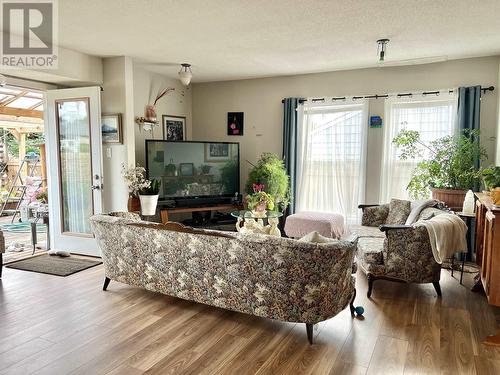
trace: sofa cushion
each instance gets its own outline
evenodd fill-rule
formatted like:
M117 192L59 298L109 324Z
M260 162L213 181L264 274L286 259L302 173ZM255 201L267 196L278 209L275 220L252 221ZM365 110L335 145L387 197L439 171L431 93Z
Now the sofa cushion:
M368 207L364 208L362 218L362 226L368 226L377 227L385 223L389 212L389 204L377 205L379 206Z
M395 224L404 225L411 211L411 201L405 200L395 199L391 199L389 206L389 212L386 220L386 224Z
M365 237L363 238L359 238L357 247L358 251L358 258L361 258L367 264L383 264L383 254L384 238Z
M362 237L368 237L385 238L385 233L381 231L380 231L379 227L366 226L360 225L352 225L349 227L349 231L354 234L361 238Z

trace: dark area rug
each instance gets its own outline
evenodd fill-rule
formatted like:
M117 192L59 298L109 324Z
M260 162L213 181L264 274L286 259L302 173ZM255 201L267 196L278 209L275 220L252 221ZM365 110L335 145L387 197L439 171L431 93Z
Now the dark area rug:
M5 266L8 268L41 273L59 276L67 276L101 264L103 261L97 260L84 259L75 257L67 257L51 256L45 254L37 256L13 262Z

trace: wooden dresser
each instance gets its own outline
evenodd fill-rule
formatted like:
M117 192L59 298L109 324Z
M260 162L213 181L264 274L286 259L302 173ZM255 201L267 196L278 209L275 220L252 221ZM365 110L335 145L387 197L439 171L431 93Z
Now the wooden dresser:
M477 198L476 203L476 238L475 242L476 258L477 263L480 267L480 271L481 281L490 305L500 306L500 208L494 207L493 202L489 195L482 193L475 193ZM486 337L485 344L500 346L500 331L494 336Z

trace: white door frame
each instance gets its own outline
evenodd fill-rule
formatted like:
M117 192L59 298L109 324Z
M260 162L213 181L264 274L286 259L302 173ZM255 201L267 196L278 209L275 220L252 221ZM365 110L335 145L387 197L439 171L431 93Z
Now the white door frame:
M88 187L92 192L93 214L102 213L102 158L101 125L100 87L82 87L75 88L46 91L44 104L45 124L45 135L47 151L47 163L49 214L49 224L52 248L56 250L64 250L80 254L96 256L100 256L100 251L92 234L84 234L63 232L61 202L61 182L58 130L58 122L56 118L56 102L83 99L88 100L88 105L90 136L92 177L92 184Z

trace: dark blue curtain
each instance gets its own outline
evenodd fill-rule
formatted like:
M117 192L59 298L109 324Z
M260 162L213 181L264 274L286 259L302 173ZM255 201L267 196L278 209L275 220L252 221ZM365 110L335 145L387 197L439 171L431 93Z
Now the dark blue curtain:
M285 167L290 177L290 204L286 213L292 215L295 211L296 180L297 162L297 127L298 119L297 108L302 98L284 98L283 103L283 155Z
M458 92L458 100L457 121L460 132L468 130L480 130L480 108L481 86L472 86L470 87L459 87ZM478 158L476 161L476 167L480 168L480 162ZM478 191L479 186L475 186L475 191Z
M458 107L457 118L458 126L461 131L468 129L473 130L479 130L480 124L480 108L481 86L472 86L470 87L459 87L458 92Z

